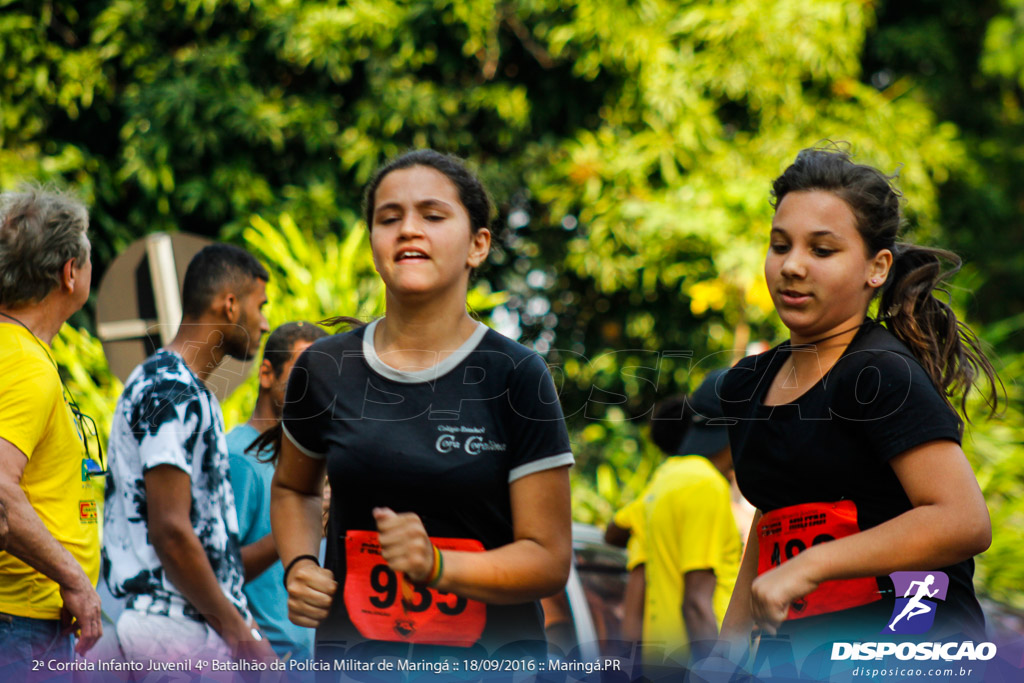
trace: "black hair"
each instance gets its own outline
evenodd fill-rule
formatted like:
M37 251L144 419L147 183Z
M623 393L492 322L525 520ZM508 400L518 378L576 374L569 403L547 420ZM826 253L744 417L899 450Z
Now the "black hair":
M682 443L695 414L693 409L685 395L679 394L669 397L657 403L654 408L651 418L650 427L650 440L667 456L678 455Z
M263 359L269 361L275 375L280 375L291 356L293 347L298 341L313 342L328 335L325 331L311 322L298 321L283 324L277 327L268 337L264 347Z
M834 145L804 149L772 185L773 205L776 209L789 192L821 190L833 193L847 204L855 217L857 229L865 243L869 258L885 248L893 252L893 263L882 291L879 306L880 317L895 336L909 348L928 373L948 404L953 407L950 396L961 395L960 406L966 415L966 393L984 375L988 380L990 390L986 397L992 413L997 410L1000 382L977 337L955 314L949 303L934 296L936 290L949 294L943 284L962 267L960 257L949 251L896 241L903 222L901 207L902 194L892 185L894 178L871 166L855 163L845 148Z
M269 274L262 264L245 250L233 245L215 243L202 248L191 260L187 268L182 287L182 311L184 317L194 319L199 317L208 310L214 299L227 284L239 286L239 295L248 292L249 282L257 279L265 282L269 280Z
M284 437L282 424L279 420L275 425L269 428L255 439L245 452L254 452L261 462L270 462L276 467ZM301 327L304 335L315 335L315 339L308 339L312 341L328 335L319 326L306 322L296 322L283 325L276 329L268 338L264 352L264 358L267 358L267 351L271 349L271 341L280 329L290 326ZM343 327L354 329L364 326L365 322L356 318L344 316L338 316L319 321L318 325L335 328L337 332ZM280 374L281 369L290 357L292 344L298 340L307 338L296 333L287 344L282 344L283 354L279 365L275 365L272 359L271 363L276 374Z
M444 154L431 149L418 149L408 151L379 167L365 189L363 200L363 212L368 230L372 230L373 225L375 194L382 180L391 172L416 166L430 167L445 175L456 188L461 202L469 215L471 232L476 233L482 228L489 228L492 211L492 203L485 188L479 179L469 170L461 159L453 155Z

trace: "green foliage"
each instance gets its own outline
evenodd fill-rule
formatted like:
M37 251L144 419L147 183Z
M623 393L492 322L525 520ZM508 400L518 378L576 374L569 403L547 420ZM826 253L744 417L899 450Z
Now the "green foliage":
M1008 81L1016 81L1024 87L1024 3L1019 0L1003 0L1004 12L992 18L988 25L984 41L984 51L980 62L982 70L987 74L1000 77Z
M990 549L978 559L976 582L983 592L998 600L1012 605L1019 609L1024 609L1024 595L1020 592L1024 583L1024 566L1021 561L1024 544L1024 445L1021 440L1024 429L1024 416L1020 409L1021 391L1019 386L1012 386L1012 402L1004 417L980 428L973 429L969 439L965 441L965 450L969 454L990 511L993 530L993 541ZM1013 370L1024 370L1024 362L1018 358L1013 364Z
M578 521L603 526L607 524L614 512L637 497L646 485L653 471L665 457L646 437L646 431L635 421L626 421L620 409L612 409L608 418L600 422L592 422L575 434L573 449L578 462L571 472L573 496L573 517Z
M1024 389L1018 380L1024 370L1024 354L1005 355L997 368L1006 387L1006 402L999 415L989 419L981 419L986 413L980 395L975 394L968 407L975 420L966 431L963 445L974 469L991 514L993 537L991 548L978 558L976 582L983 592L1000 601L1024 610L1024 594L1020 591L1024 583L1024 552L1024 415ZM987 336L995 340L1020 329L1022 323L1019 319L1015 324L1006 324L987 329Z
M1024 312L1024 298L1016 295L1024 285L1024 228L1021 209L1024 204L1024 101L1020 87L1024 66L1024 5L1018 0L987 0L969 4L959 0L927 0L916 3L885 2L879 9L879 30L868 39L862 61L868 78L873 83L904 83L942 119L956 124L967 155L960 166L953 168L937 199L944 245L962 254L975 274L957 301L977 320L989 325ZM1022 336L1004 339L1000 351L1023 349Z

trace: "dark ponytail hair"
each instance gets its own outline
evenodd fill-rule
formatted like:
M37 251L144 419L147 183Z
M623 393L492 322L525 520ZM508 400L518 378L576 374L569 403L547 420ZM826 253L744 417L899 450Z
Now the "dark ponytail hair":
M960 395L960 409L966 414L966 395L984 374L990 386L985 398L992 414L997 410L1000 382L977 337L955 314L948 302L947 280L961 268L961 258L949 251L896 242L903 221L901 207L902 196L892 183L893 178L870 166L853 162L848 150L836 145L801 150L796 159L772 184L773 205L776 209L788 192L821 190L832 192L849 206L856 219L856 226L866 245L869 258L885 248L893 252L893 263L881 292L879 315L893 334L908 347L924 368L951 408L955 407L949 397ZM935 290L945 293L945 301L935 296Z

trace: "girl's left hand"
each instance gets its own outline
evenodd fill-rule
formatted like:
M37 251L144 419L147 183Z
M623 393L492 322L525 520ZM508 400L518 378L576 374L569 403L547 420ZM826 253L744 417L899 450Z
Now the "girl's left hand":
M418 515L414 513L397 513L389 508L374 508L373 513L379 534L382 556L392 570L403 573L414 583L424 583L429 579L434 567L434 557L433 546Z
M785 563L766 572L755 579L751 586L751 613L755 622L769 635L774 635L779 625L786 620L791 603L811 593L818 587L819 583L810 576L807 563L799 561L802 556L798 555Z

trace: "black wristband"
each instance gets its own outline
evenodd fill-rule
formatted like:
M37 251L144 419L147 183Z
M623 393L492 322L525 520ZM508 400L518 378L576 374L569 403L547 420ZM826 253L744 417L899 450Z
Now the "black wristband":
M283 576L283 583L287 590L287 578L289 573L296 563L302 560L312 560L318 567L320 566L318 557L310 554L303 554L305 555L300 555L292 559L285 569Z

